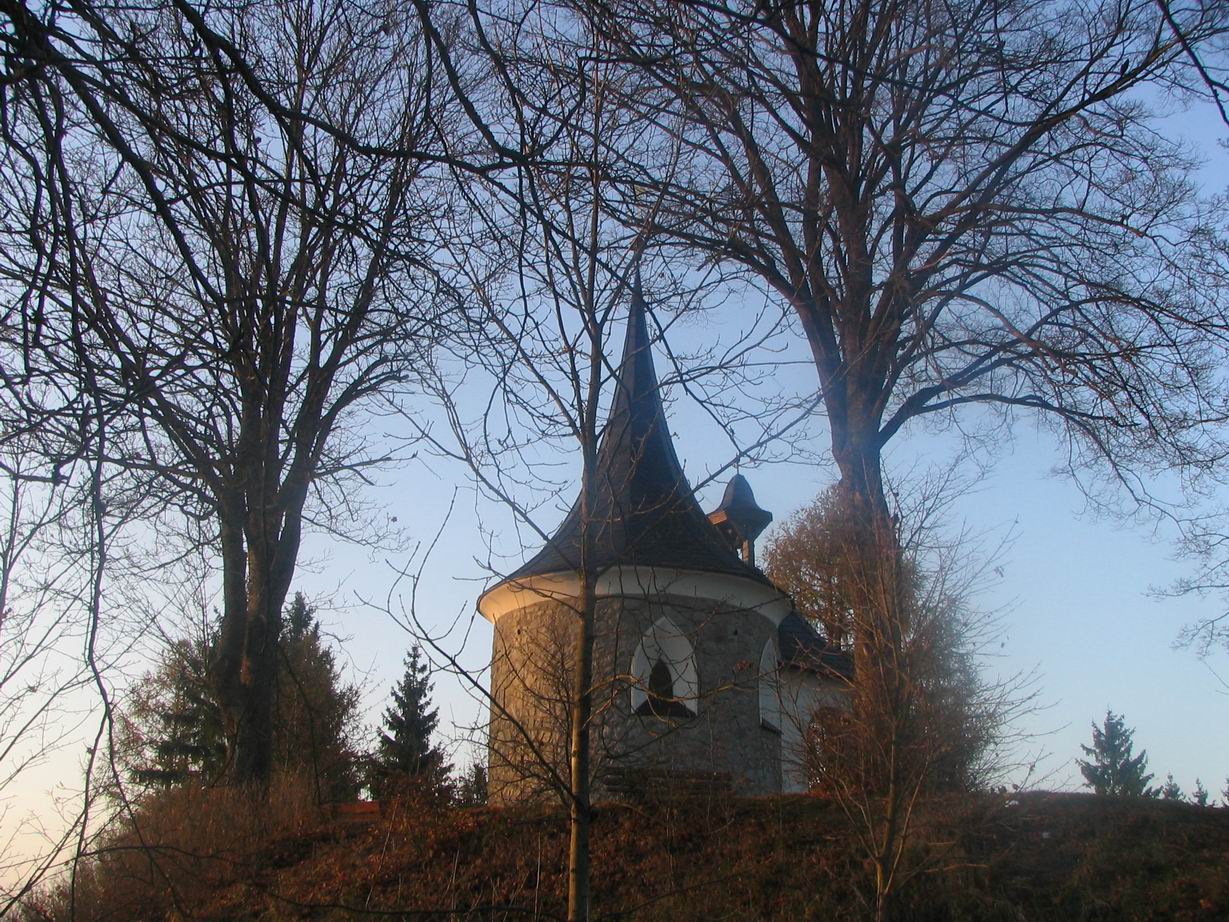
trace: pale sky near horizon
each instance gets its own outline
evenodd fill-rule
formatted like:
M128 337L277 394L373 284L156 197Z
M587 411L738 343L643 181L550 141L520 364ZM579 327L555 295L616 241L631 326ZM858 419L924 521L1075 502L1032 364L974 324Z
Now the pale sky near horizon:
M1222 611L1222 599L1155 599L1149 593L1186 573L1186 564L1173 558L1172 532L1085 514L1083 496L1069 480L1049 473L1060 457L1052 436L1026 419L1015 428L1013 440L996 452L990 472L955 504L950 529L965 524L992 543L1011 532L1015 538L998 562L1002 574L978 598L983 608L1002 611L1002 644L990 666L1006 673L1037 669L1039 700L1050 706L1027 717L1022 728L1036 735L1034 750L1049 753L1037 769L1045 788L1079 788L1074 761L1108 707L1125 717L1159 782L1169 771L1188 793L1198 776L1218 800L1229 773L1229 689L1212 670L1229 680L1229 654L1219 650L1205 665L1192 650L1173 646L1182 627L1200 616ZM476 500L462 473L441 461L423 458L387 475L370 497L400 519L415 540L430 542L437 528L443 530L418 590L417 607L427 627L438 631L459 620L444 644L477 670L490 659L491 630L472 610L486 574L474 559L486 556L483 529L498 529L496 545L514 558L520 544L501 512ZM345 656L365 678L367 719L378 721L410 639L393 621L364 602L384 599L393 589L393 570L411 558L371 559L366 552L312 536L304 551L316 564L302 568L294 588L331 600L321 614L326 625L345 640ZM828 465L782 463L744 470L760 502L782 522L835 478ZM728 461L728 453L681 400L670 406L677 448L690 478ZM1224 152L1214 145L1228 133L1209 109L1170 118L1169 124L1203 148L1208 161L1201 175L1208 188L1220 191L1229 179ZM71 784L85 743L69 747L7 794L11 817L42 803L53 783ZM895 442L888 459L891 471L949 464L955 446L950 438L910 430ZM480 710L458 681L440 674L434 696L445 728L473 724ZM720 498L721 482L701 491L702 506L710 510ZM826 433L820 424L814 434L816 449L826 451ZM548 530L563 516L558 509L542 518ZM455 483L463 485L448 515ZM559 507L572 501L569 489Z

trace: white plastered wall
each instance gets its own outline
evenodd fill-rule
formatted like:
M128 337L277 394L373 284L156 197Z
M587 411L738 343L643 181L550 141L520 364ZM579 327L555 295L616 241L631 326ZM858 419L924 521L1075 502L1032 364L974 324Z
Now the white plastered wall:
M598 577L595 592L597 597L633 597L654 598L666 595L704 600L760 613L776 626L791 612L792 605L788 597L774 588L751 579L734 575L658 567L639 567L622 566L609 568ZM574 571L504 581L494 586L480 597L478 607L482 615L493 623L505 614L544 601L574 601L578 590L578 580Z
M782 719L781 727L782 793L802 793L808 789L806 769L805 733L816 713L822 708L845 708L849 706L847 685L840 679L823 679L812 671L785 667L780 672L780 683Z

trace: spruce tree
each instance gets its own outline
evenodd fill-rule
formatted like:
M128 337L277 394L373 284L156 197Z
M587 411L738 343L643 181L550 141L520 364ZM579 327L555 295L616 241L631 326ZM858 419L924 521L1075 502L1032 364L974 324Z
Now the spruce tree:
M116 759L133 783L145 788L165 788L196 780L208 783L218 779L225 766L226 752L222 713L206 675L210 643L204 637L176 639L162 653L155 669L133 685L119 714Z
M273 753L276 766L309 769L320 785L321 794L331 800L352 799L358 793L360 760L358 724L360 709L360 692L357 686L345 682L334 652L322 631L315 609L301 593L296 593L283 615L283 626L278 640L279 657L275 691Z
M442 783L452 767L445 762L444 753L431 739L438 725L438 710L431 705L430 697L432 690L429 666L419 647L415 644L405 658L405 673L392 693L393 702L385 711L372 768L370 783L374 796L386 796L400 779L413 778L436 784Z
M1141 797L1155 797L1160 792L1147 786L1154 776L1146 771L1147 758L1146 751L1133 755L1133 729L1126 728L1122 716L1107 710L1103 726L1092 725L1093 743L1091 747L1080 745L1090 761L1076 760L1087 784L1098 795Z
M1200 779L1196 777L1195 787L1191 799L1194 804L1201 807L1207 807L1209 804L1209 793L1202 783Z
M1174 780L1172 773L1168 773L1165 782L1160 789L1160 798L1164 800L1175 801L1181 801L1185 799L1185 795L1181 788Z
M461 806L482 806L486 804L488 799L488 782L486 766L477 761L472 763L466 771L457 782L456 793L456 801Z
M322 633L313 606L298 592L285 612L279 638L273 721L273 762L276 771L307 774L315 780L322 798L349 799L358 789L356 744L360 698L359 688L346 682ZM164 788L192 781L210 783L218 779L225 767L226 747L221 707L207 677L209 657L217 632L208 629L196 638L176 640L165 650L153 669L134 685L121 712L116 757L131 781L146 788Z

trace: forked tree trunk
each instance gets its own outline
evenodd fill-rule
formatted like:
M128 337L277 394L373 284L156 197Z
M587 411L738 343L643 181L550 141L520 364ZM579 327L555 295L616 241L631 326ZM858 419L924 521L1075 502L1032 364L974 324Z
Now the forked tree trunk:
M282 610L288 593L293 567L286 562L293 559L271 547L245 543L238 528L222 528L224 607L220 633L211 662L211 679L222 713L228 751L224 778L229 783L267 788L273 769L273 712Z
M277 661L277 648L281 627L281 604L274 599L266 576L249 572L244 644L235 697L233 752L231 763L231 777L238 783L266 787L272 775L273 731L273 707Z

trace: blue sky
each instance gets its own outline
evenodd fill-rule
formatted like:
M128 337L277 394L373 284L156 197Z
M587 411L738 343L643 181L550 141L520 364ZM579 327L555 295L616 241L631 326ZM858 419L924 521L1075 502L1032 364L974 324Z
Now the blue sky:
M1221 598L1157 598L1154 590L1169 586L1190 567L1174 557L1174 530L1156 522L1129 522L1090 514L1078 485L1053 471L1062 459L1058 443L1047 429L1025 416L989 459L989 471L953 505L947 526L980 532L988 546L1010 535L1012 539L977 602L986 610L1001 611L1002 643L985 667L1007 674L1037 670L1040 710L1026 717L1021 728L1035 735L1030 751L1047 753L1038 770L1044 787L1076 788L1081 784L1074 760L1108 707L1125 716L1159 780L1169 771L1188 792L1198 777L1217 795L1229 775L1229 734L1223 733L1229 694L1212 669L1229 679L1229 654L1218 652L1204 664L1192 650L1174 647L1181 628L1195 619L1221 611ZM444 645L471 668L481 668L490 657L490 628L472 609L486 573L474 558L485 559L487 543L517 563L520 542L505 510L476 497L463 470L425 456L397 473L375 495L418 541L428 542L442 524L443 532L417 590L417 610L425 626L436 631L456 623ZM346 650L356 666L368 671L369 706L374 721L396 676L409 638L394 622L357 599L384 598L392 581L390 568L410 560L409 546L399 558L372 560L358 550L314 542L308 546L319 565L301 571L298 588L332 598L336 609L325 617L347 641ZM781 522L836 478L826 463L780 463L744 469L760 501ZM678 393L669 408L678 451L693 484L729 460L729 448ZM1219 146L1227 131L1210 106L1175 112L1162 123L1165 129L1188 139L1205 157L1200 179L1209 192L1226 186L1225 153ZM894 442L887 462L891 472L942 470L952 463L957 447L953 437L907 429ZM446 724L471 725L479 708L459 682L441 673L436 679L436 697ZM717 317L671 330L684 343L733 334L738 304L731 301ZM809 388L813 372L805 363L778 376L796 388ZM553 509L543 509L540 522L549 532L573 497L568 489ZM828 448L822 420L815 421L809 444L822 454ZM712 508L720 498L720 482L701 490L702 506ZM750 293L743 317L758 296Z
M1155 598L1151 590L1168 585L1188 570L1173 554L1173 531L1153 523L1131 523L1087 514L1082 492L1066 478L1051 473L1061 455L1050 433L1026 418L996 452L988 473L955 503L948 526L982 532L988 545L1010 534L1014 540L999 561L1001 572L978 597L982 608L1003 611L1001 645L986 667L1007 674L1037 670L1039 701L1048 706L1028 716L1020 728L1035 735L1029 751L1048 753L1038 769L1043 787L1076 789L1081 782L1073 761L1108 707L1125 716L1159 781L1169 771L1188 793L1198 776L1217 798L1229 772L1229 735L1224 732L1229 706L1229 690L1211 670L1229 679L1229 653L1218 651L1205 665L1192 650L1173 646L1184 624L1222 610L1223 599ZM395 581L394 569L422 561L413 546L442 533L417 587L416 609L425 627L448 634L440 642L469 668L480 671L490 658L491 630L473 609L487 574L477 560L485 559L489 543L516 563L522 547L506 511L477 497L460 467L425 455L388 475L369 500L407 529L407 543L400 553L372 555L321 536L309 536L295 588L324 601L322 620L343 641L344 657L365 687L369 720L376 721L398 676L410 636L378 606L393 594L393 609L409 604L408 580ZM781 463L744 469L761 503L781 522L835 479L830 467L821 463ZM693 483L729 460L728 448L684 400L674 400L670 410L679 454ZM1170 116L1164 125L1202 148L1206 161L1200 178L1208 190L1226 186L1225 152L1217 146L1227 132L1209 106ZM892 447L889 470L942 469L953 461L953 439L923 431L904 431ZM7 794L19 812L44 800L51 783L74 784L84 745L69 747ZM441 672L435 681L443 728L454 736L477 719L480 707L461 682ZM718 319L679 330L682 337L701 340L722 330ZM573 496L570 488L540 520L549 531ZM807 387L813 372L806 365L782 373L795 387ZM827 449L822 420L816 420L809 444L822 454ZM720 498L721 482L701 490L702 506L712 508ZM466 762L473 754L460 746L455 759Z

